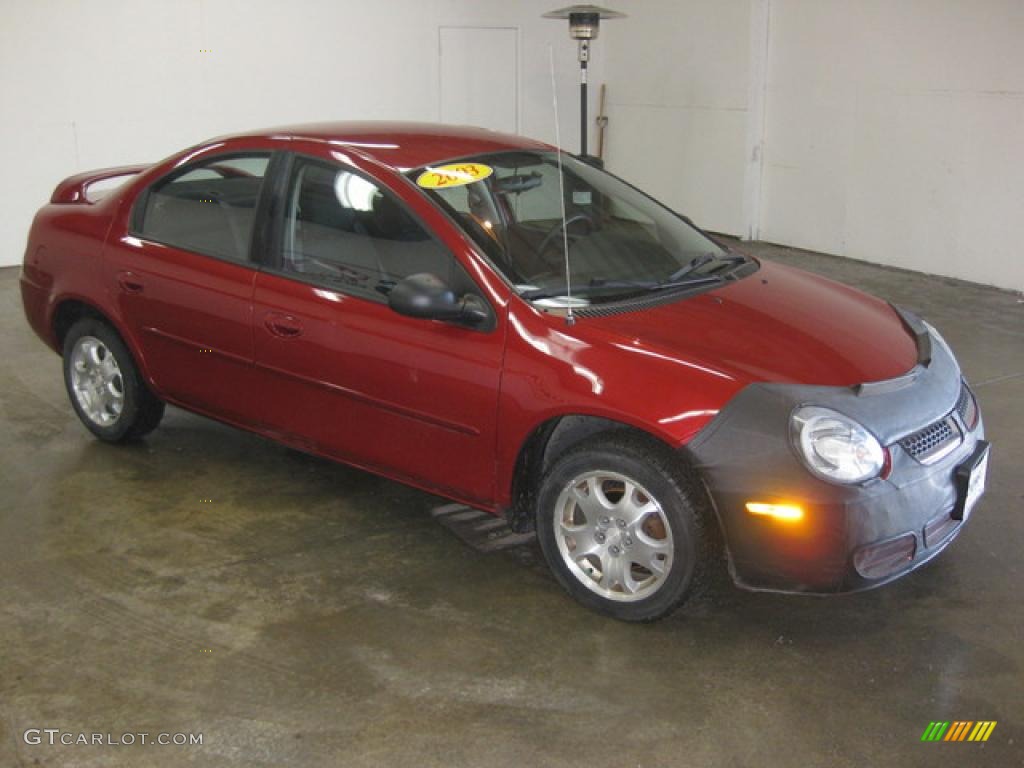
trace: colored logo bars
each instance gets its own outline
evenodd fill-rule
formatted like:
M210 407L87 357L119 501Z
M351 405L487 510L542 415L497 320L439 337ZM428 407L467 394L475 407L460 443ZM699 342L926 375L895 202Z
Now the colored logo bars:
M988 740L996 725L997 721L955 721L947 722L931 722L922 734L921 741L927 742L944 741L961 741L983 742Z

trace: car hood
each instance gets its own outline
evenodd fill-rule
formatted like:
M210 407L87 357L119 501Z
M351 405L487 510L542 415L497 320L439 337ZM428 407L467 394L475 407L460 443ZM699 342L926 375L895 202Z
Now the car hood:
M646 347L654 352L714 369L744 384L759 381L834 386L846 386L892 378L908 372L917 362L916 342L892 307L886 302L820 276L763 260L759 271L714 290L650 309L585 320L629 345Z

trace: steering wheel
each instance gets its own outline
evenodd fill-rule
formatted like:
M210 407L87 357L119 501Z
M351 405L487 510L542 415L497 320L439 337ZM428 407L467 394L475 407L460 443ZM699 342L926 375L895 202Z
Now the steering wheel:
M563 221L559 221L546 233L537 250L537 254L543 254L554 238L563 228L567 229L571 224L582 221L586 222L590 231L593 232L596 228L592 219L586 213L578 213Z

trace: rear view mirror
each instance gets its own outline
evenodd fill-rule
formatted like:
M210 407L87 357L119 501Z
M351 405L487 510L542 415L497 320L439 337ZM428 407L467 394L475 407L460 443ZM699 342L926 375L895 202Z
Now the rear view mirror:
M535 171L528 174L520 174L499 178L495 182L497 190L502 193L520 193L541 186L543 179L541 174Z

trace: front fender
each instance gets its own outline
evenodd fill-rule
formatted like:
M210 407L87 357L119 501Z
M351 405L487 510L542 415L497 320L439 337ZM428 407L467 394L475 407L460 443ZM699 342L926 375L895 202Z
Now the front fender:
M545 315L524 302L512 300L509 310L509 329L499 399L496 462L497 507L507 508L511 504L513 481L518 455L533 433L545 423L564 416L586 416L604 419L638 429L675 448L685 444L713 419L745 382L709 366L669 355L636 342L630 344L583 319L570 327L562 318Z

